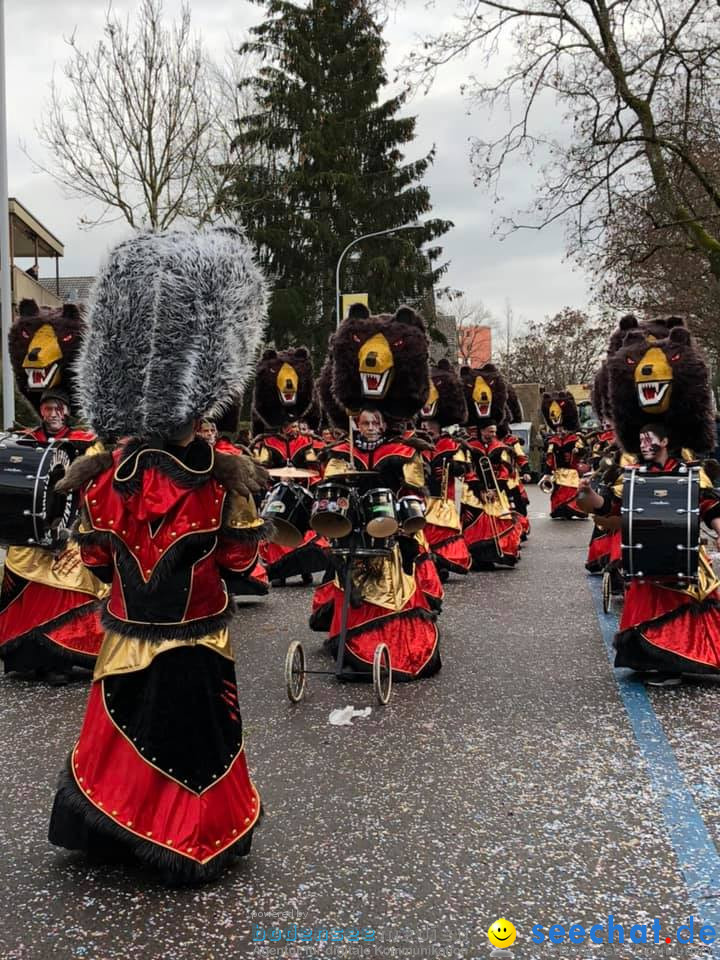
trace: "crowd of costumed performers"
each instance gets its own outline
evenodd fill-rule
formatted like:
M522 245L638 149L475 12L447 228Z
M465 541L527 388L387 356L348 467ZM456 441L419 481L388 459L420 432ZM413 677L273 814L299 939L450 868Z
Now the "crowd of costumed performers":
M601 374L603 415L612 422L625 464L635 461L599 487L587 476L581 482L582 502L598 517L620 517L621 509L628 511L638 530L628 527L623 534L623 571L627 584L619 627L615 640L615 666L634 669L653 685L676 685L684 675L718 675L720 671L720 583L699 540L699 529L692 530L694 513L715 533L720 533L720 498L698 456L715 449L715 431L707 366L681 319L643 324L624 317ZM624 494L641 497L648 490L641 522L635 521L634 500L624 507ZM696 570L682 571L695 554ZM692 508L693 484L697 487L698 507ZM663 515L658 522L652 513L658 509ZM678 496L669 510L661 508Z
M576 502L580 477L588 469L587 458L588 454L584 437L581 433L577 405L572 395L567 390L543 393L541 408L548 430L545 438L543 466L540 488L550 495L550 518L555 519L587 519L587 515Z
M461 367L460 376L465 392L468 414L465 447L468 463L462 494L462 519L464 536L472 557L472 569L481 570L515 566L519 559L522 539L529 529L526 518L516 512L511 505L511 481L517 482L515 455L512 449L498 438L499 429L507 435L507 400L508 392L506 380L492 363L479 368Z
M422 498L426 495L425 454L429 445L406 428L425 405L429 396L428 339L424 321L412 308L402 307L393 315L372 316L364 305L355 303L331 339L328 361L321 377L321 400L338 428L349 427L347 439L328 447L323 454L323 484L317 488L316 512L337 514L348 508L350 491L346 484L353 483L370 520L366 529L381 536L397 530L395 502L410 517L423 514ZM423 533L409 533L410 523L390 543L385 554L359 556L352 563L345 652L347 666L370 677L376 648L383 642L389 649L394 679L408 681L435 674L441 665L437 617L443 599L443 587ZM344 593L347 582L338 571L332 571L313 596L311 629L328 633L327 646L336 655L341 631Z
M423 454L429 467L426 515L425 537L434 557L441 580L446 583L452 573L464 575L470 570L472 559L463 533L460 506L462 498L463 479L467 471L467 457L463 441L458 436L459 427L467 421L467 406L463 384L448 360L442 359L430 371L430 388L427 400L419 416L420 429L431 445Z
M8 546L0 592L0 653L5 671L30 679L42 679L54 686L66 683L77 669L92 670L103 639L98 602L107 594L107 587L81 563L77 546L64 540L59 526L64 516L59 510L44 533L34 526L39 506L30 494L22 520L6 515L3 521L16 545ZM6 437L0 445L0 454L9 482L19 476L46 478L74 456L77 450L92 446L94 434L70 426L74 392L70 371L80 342L82 319L77 306L67 303L61 308L39 308L33 300L22 300L10 331L9 348L17 387L39 415L40 425L19 437ZM49 440L67 442L48 454Z
M524 419L522 407L514 387L508 383L507 390L506 416L502 422L498 424L498 439L511 450L511 466L508 481L508 489L511 505L518 518L522 532L521 540L526 540L530 532L530 522L528 514L529 499L525 485L531 481L529 457L523 446L521 438L511 433L511 424L520 422Z
M59 486L80 493L80 515L75 535L84 564L111 588L101 617L105 631L82 728L62 773L52 812L49 833L51 843L116 861L128 860L156 869L168 885L212 880L236 858L247 853L261 812L260 797L248 774L233 655L228 632L234 577L246 571L266 530L253 500L270 483L266 471L246 455L221 453L196 435L202 416L214 420L243 393L263 338L268 286L243 235L232 227L140 234L116 246L103 266L93 288L77 369L79 409L106 449L75 460Z
M324 442L309 430L308 418L316 405L312 363L307 348L300 347L283 351L266 350L256 368L252 411L255 434L251 448L252 456L273 475L304 486L310 490L320 477L319 453L325 446ZM287 579L299 576L305 585L312 584L314 573L326 571L328 564L328 541L310 528L296 547L263 541L260 546L260 555L273 586L284 586Z

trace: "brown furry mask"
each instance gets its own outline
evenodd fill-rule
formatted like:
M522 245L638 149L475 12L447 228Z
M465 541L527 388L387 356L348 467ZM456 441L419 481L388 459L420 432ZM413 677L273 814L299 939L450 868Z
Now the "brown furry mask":
M322 419L332 426L345 431L349 429L347 412L340 405L334 395L332 389L333 366L332 357L329 357L324 364L317 381L317 390L322 412Z
M658 318L640 321L633 315L625 315L620 320L617 327L612 333L608 344L607 357L600 367L595 376L591 392L593 408L602 422L611 418L609 390L609 377L608 360L620 349L627 334L634 330L640 330L649 340L656 340L665 339L673 327L684 326L684 320L679 317Z
M20 302L18 315L12 324L9 335L9 349L15 377L18 388L35 409L39 409L40 398L45 389L52 387L63 389L71 398L71 406L75 410L72 369L80 344L84 324L78 306L67 302L62 308L39 307L34 300L25 299Z
M429 396L419 415L420 421L429 420L435 420L443 427L465 423L467 419L467 406L464 387L462 382L448 360L442 359L430 371L431 382Z
M678 451L685 446L698 453L714 449L715 437L708 369L686 328L677 326L670 329L667 339L655 339L642 329L632 330L626 334L622 347L608 360L611 412L616 432L625 451L639 454L639 433L642 426L655 421L663 423L668 433L670 449Z
M253 398L253 421L262 423L268 428L280 427L285 423L303 418L307 413L313 402L313 370L308 350L303 347L282 351L266 350L257 366Z
M481 427L492 421L499 424L504 420L507 400L507 384L503 376L494 364L489 363L479 368L462 367L460 373L461 380L464 388L468 412L467 424Z
M364 305L355 304L329 343L332 362L332 393L339 407L354 414L362 409L373 408L382 412L386 420L398 422L412 419L427 401L430 385L428 366L428 341L424 320L408 306L400 307L394 315L371 316Z
M577 431L580 427L577 406L573 396L567 391L550 392L543 393L541 406L544 419L550 430L556 430L562 427L569 431Z

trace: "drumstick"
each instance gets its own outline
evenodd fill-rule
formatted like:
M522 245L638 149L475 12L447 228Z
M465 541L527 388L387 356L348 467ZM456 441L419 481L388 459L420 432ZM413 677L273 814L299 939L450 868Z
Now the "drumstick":
M349 449L350 465L351 469L355 470L354 455L354 450L353 435L356 425L353 417L349 415Z

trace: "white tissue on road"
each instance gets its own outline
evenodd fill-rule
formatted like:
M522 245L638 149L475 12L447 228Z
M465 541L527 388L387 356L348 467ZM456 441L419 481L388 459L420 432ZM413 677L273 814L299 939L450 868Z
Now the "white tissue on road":
M329 719L329 724L338 726L347 725L352 725L352 720L358 717L365 718L371 715L371 707L367 707L363 709L358 710L349 705L344 708L337 708L330 712Z

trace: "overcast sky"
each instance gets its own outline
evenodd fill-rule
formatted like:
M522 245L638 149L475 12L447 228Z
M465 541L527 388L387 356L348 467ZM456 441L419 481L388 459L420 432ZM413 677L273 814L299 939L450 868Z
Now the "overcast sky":
M585 307L588 298L585 274L563 260L563 229L519 232L501 241L493 236L494 216L488 196L473 185L468 139L481 131L487 119L471 112L459 92L460 85L472 68L472 60L446 67L429 95L412 100L408 109L419 117L413 154L419 156L435 142L438 156L426 180L430 188L435 215L452 220L456 227L442 239L450 264L446 282L464 291L470 301L481 301L501 319L508 298L516 316L538 321L567 305ZM37 172L20 147L23 143L31 156L46 160L36 134L54 70L59 79L68 51L63 39L75 30L79 45L86 49L100 39L106 6L103 0L15 0L6 6L6 61L8 100L9 191L65 244L66 255L61 264L61 275L94 275L105 250L128 231L122 224L83 230L77 226L81 216L94 210L85 202L69 198L48 175ZM209 52L220 59L261 15L261 8L239 0L197 0L192 6L193 27L200 33ZM433 10L426 10L424 0L409 0L391 15L385 34L388 44L388 75L412 46L416 34L451 26L452 0L445 0ZM532 195L532 171L518 167L506 185L507 202L501 212L509 214ZM115 0L114 9L123 14L136 9L136 0ZM174 18L180 7L180 0L165 0L166 17ZM47 262L41 273L53 272Z

